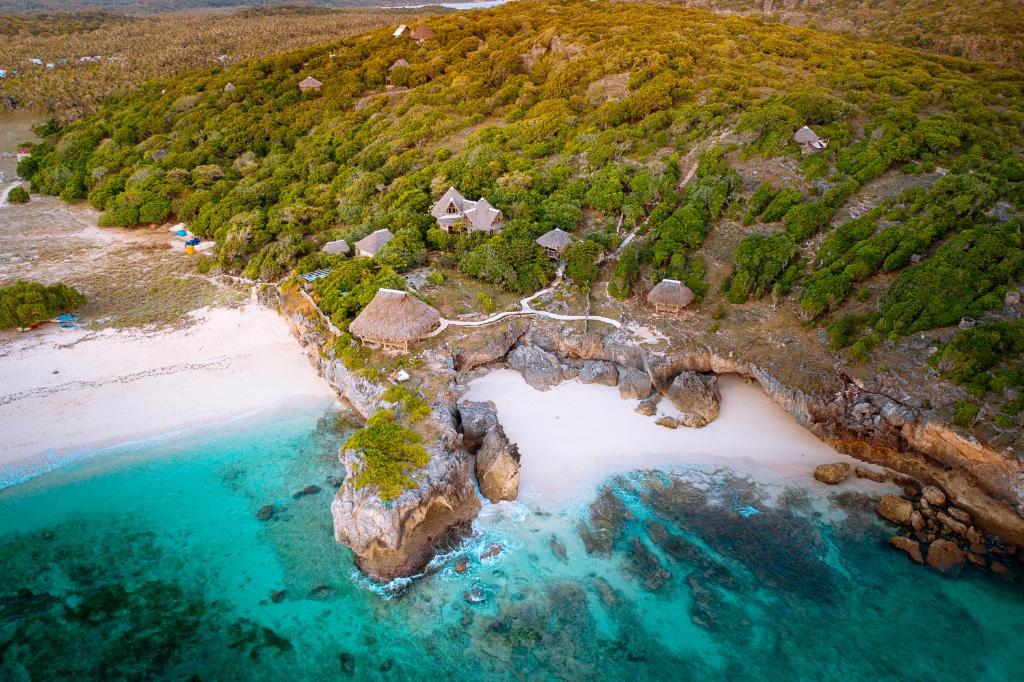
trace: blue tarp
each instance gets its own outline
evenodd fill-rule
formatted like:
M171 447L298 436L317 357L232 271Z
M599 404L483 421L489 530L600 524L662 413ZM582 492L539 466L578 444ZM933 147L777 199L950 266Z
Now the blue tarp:
M177 236L181 236L183 237L188 235L186 234L188 234L186 230L179 230L175 233Z

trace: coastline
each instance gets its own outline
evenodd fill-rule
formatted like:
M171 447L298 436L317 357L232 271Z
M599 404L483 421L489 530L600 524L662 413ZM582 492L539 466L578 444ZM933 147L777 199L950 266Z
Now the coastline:
M0 429L8 439L0 453L0 488L14 484L90 452L170 432L234 419L296 400L327 400L336 397L325 382L318 377L278 314L255 303L237 308L214 308L192 312L189 326L163 330L116 330L60 332L51 326L23 337L5 338L0 357Z

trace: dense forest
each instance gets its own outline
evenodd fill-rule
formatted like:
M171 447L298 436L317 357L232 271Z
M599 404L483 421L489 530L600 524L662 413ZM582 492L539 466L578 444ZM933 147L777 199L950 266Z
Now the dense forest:
M680 278L700 296L709 294L703 244L723 219L744 225L722 293L734 306L764 299L793 301L808 323L825 327L832 346L863 356L883 341L996 311L1024 273L1024 248L1018 215L1024 204L1024 80L1017 71L740 16L727 17L674 5L592 2L546 3L522 1L497 9L431 18L434 37L420 42L391 36L393 26L326 45L146 84L134 93L107 102L98 114L62 128L54 122L40 131L47 138L18 169L37 191L88 202L101 211L101 225L124 226L182 219L198 234L217 241L216 257L205 265L268 281L326 265L336 268L316 294L341 327L383 286L401 286L400 273L430 261L512 292L530 292L548 283L554 269L534 239L555 226L574 233L581 243L567 252L569 276L586 287L597 277L594 258L614 251L634 229L640 236L612 266L609 294L630 297L639 279ZM507 227L495 235L450 235L435 226L428 208L450 185L503 209ZM374 261L321 254L320 245L330 239L355 240L383 227L397 234ZM907 177L907 188L859 216L847 210L850 199L879 178ZM746 185L739 170L771 160L795 169L797 175ZM956 381L971 361L972 336L950 349L943 370ZM829 141L826 150L804 155L789 139L805 123ZM308 75L323 81L322 91L301 93L297 84ZM1020 370L994 367L1000 382L1020 382ZM693 178L682 176L695 160Z
M397 21L414 22L424 11L336 10L313 7L273 7L187 14L165 14L133 17L98 12L39 14L0 14L0 70L7 71L7 77L0 79L0 114L12 108L42 111L65 122L93 112L102 100L113 94L129 91L151 78L167 78L199 67L224 66L284 51L324 43Z

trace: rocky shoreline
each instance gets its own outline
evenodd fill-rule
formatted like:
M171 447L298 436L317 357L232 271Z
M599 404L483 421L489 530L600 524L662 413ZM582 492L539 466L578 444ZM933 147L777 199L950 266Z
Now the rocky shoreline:
M514 499L518 492L519 454L502 429L492 405L459 402L473 376L494 366L507 366L520 372L529 384L540 391L572 379L618 387L622 397L642 400L637 410L652 414L655 401L669 399L681 414L676 423L661 425L700 427L718 416L717 374L733 373L758 382L764 392L811 432L841 452L890 470L889 478L902 485L924 521L920 529L911 525L913 537L892 543L915 557L908 542L930 543L929 556L942 554L951 542L971 563L999 568L1024 542L1024 473L1020 463L927 419L922 411L843 375L829 380L823 390L809 393L781 382L768 368L703 348L662 354L645 350L624 332L589 333L543 320L514 319L424 348L419 354L426 365L429 386L423 387L432 404L426 427L430 460L416 486L390 503L382 503L373 492L343 483L332 505L336 539L352 549L361 570L382 581L421 573L438 551L455 545L468 534L480 506L476 489L491 500ZM262 301L282 312L318 372L366 419L379 408L386 385L348 369L335 355L333 327L306 296L267 287L261 294ZM950 505L944 511L922 506L923 490L938 490ZM963 512L972 521L958 534L959 526L944 523L945 516L955 520L950 508ZM345 451L340 456L348 471L358 460L360 453Z

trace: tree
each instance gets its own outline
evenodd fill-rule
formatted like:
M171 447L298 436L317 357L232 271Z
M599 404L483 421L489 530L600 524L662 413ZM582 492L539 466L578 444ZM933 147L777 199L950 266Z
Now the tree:
M9 203L22 204L29 202L30 196L27 190L20 186L15 186L8 194L8 199Z
M600 274L599 259L605 250L599 243L588 240L583 240L572 243L564 252L564 258L566 263L565 270L566 275L572 279L581 290L589 292L593 283Z
M619 300L625 300L631 293L631 288L638 278L640 273L638 254L636 248L630 243L623 251L615 267L608 290L610 295Z

